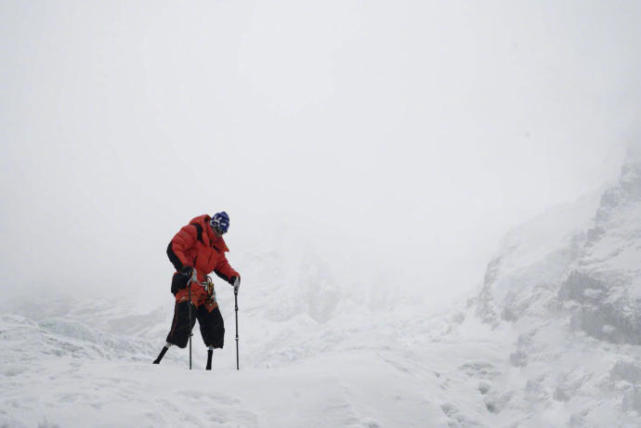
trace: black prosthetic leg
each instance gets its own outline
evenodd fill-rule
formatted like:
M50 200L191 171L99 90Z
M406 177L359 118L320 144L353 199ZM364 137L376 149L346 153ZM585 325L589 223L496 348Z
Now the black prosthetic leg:
M210 347L208 350L208 354L207 361L206 370L211 370L212 360L213 353L213 349Z
M169 347L169 344L168 344L164 346L163 347L158 356L153 362L153 364L159 364L162 359L167 351Z

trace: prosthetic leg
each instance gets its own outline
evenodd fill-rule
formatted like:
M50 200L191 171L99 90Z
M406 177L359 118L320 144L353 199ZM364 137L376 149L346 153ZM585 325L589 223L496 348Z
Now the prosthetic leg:
M162 359L167 351L172 345L171 343L167 342L160 352L157 358L153 362L153 364L159 364Z
M208 348L208 352L207 361L206 370L211 370L212 361L213 351L213 346L209 346Z

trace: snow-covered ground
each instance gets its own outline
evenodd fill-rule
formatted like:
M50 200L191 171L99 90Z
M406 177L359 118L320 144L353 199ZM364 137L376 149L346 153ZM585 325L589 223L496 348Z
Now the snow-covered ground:
M450 424L491 423L492 413L487 412L485 402L496 394L494 383L504 359L502 348L488 339L489 329L477 322L456 333L451 329L463 320L461 313L451 320L440 317L428 318L420 314L374 313L335 317L323 324L303 315L295 321L260 322L246 316L244 323L247 335L241 337L241 371L236 372L233 333L228 334L228 347L216 354L213 372L203 372L205 351L196 335L194 342L195 371L187 371L187 352L172 349L160 366L150 365L169 320L158 312L139 316L126 315L128 310L120 304L121 317L109 308L109 304L61 307L60 313L1 316L0 333L6 351L2 355L2 422L11 426L139 426L175 426L184 423L195 426L444 426ZM123 326L146 325L155 322L160 326L157 332L116 334ZM251 331L265 331L262 338Z
M169 319L159 312L132 317L123 305L119 306L120 315L109 309L110 304L60 306L58 311L46 314L2 315L0 332L5 350L2 354L2 422L11 426L87 426L120 426L124 425L175 426L184 423L196 426L404 426L445 425L449 418L462 418L457 405L443 400L443 391L453 386L475 388L468 376L448 369L454 360L472 372L488 363L479 362L475 349L479 347L478 340L452 343L442 338L444 326L436 320L423 320L416 314L410 316L388 313L336 317L322 325L306 315L290 322L257 320L245 316L244 327L249 333L241 339L242 371L236 372L233 333L228 334L228 347L216 354L213 373L203 371L205 352L196 335L194 342L195 371L187 371L187 353L172 348L161 366L150 365ZM158 331L124 334L110 332L147 324L159 324ZM487 352L497 358L501 354L495 349ZM478 404L483 395L477 391Z
M58 295L27 299L20 297L3 302L0 320L0 426L256 426L269 427L330 426L379 427L394 426L446 427L639 426L641 422L641 214L641 163L631 158L624 167L619 182L600 193L551 211L510 232L489 265L480 291L463 303L437 311L419 299L413 302L395 296L382 284L372 284L368 295L358 282L340 289L323 263L303 262L296 278L283 281L297 286L241 288L240 313L241 371L235 371L233 295L221 282L218 293L227 328L225 349L215 352L213 372L203 371L205 352L196 329L194 339L194 370L187 371L187 350L171 349L159 367L150 364L160 348L172 316L172 301L152 309L137 301L94 301ZM254 253L250 276L265 276L278 252Z

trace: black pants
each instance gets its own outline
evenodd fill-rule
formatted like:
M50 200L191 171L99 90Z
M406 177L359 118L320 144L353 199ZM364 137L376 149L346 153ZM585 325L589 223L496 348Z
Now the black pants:
M174 316L171 329L167 337L166 341L181 348L185 348L188 342L189 334L198 319L201 335L206 346L211 346L215 348L223 348L224 342L224 324L222 316L218 307L214 308L211 312L206 309L205 305L195 308L192 304L191 325L189 325L189 302L180 302L175 304Z

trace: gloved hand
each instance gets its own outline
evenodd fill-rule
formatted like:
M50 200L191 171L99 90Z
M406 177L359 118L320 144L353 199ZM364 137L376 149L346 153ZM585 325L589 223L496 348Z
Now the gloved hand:
M231 284L234 288L235 293L237 293L239 289L241 280L240 281L240 276L233 276L230 278L230 282Z
M180 274L183 275L187 280L192 277L193 271L193 267L189 266L185 266L181 269Z
M176 295L179 290L186 288L193 273L193 268L189 266L184 266L181 271L175 273L172 278L171 290L172 294Z

